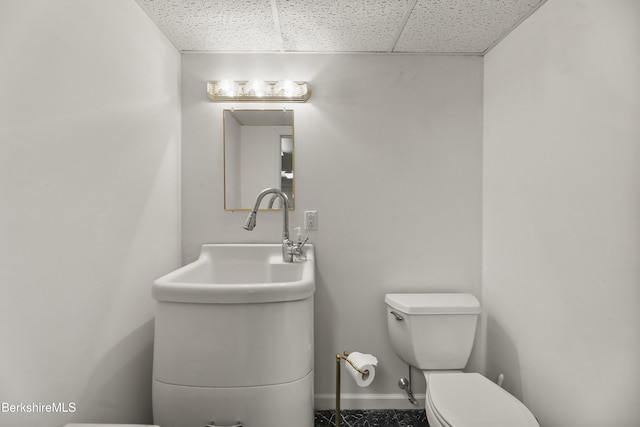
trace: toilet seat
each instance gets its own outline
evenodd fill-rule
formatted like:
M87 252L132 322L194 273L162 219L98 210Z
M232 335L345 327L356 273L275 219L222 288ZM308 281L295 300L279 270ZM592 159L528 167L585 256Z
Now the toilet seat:
M535 418L528 409L517 399L499 386L477 373L442 373L424 372L427 383L426 405L432 411L432 415L445 427L540 427Z

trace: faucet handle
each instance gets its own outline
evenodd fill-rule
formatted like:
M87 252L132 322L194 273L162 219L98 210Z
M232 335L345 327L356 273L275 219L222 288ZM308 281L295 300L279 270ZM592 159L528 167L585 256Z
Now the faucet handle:
M308 235L302 241L293 243L291 247L291 252L293 256L302 256L303 254L303 248L309 239Z
M299 249L300 249L306 244L309 239L308 235L307 237L306 235L304 239L302 242L299 242L296 244Z

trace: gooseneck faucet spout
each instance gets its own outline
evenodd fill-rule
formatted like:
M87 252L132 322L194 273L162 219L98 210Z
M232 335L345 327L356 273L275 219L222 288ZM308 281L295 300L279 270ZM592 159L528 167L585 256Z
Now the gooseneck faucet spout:
M257 213L260 205L264 197L269 194L273 194L282 199L283 221L282 246L282 250L283 260L286 262L293 262L294 251L291 249L294 247L294 243L289 239L289 223L288 212L290 205L287 195L280 190L275 188L266 188L258 194L254 207L245 221L243 228L250 231L254 229L256 222Z

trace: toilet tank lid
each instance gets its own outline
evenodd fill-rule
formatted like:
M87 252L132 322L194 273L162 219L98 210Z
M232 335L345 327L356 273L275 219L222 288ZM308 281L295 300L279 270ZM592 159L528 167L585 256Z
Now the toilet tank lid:
M481 310L479 301L473 295L464 293L407 293L405 294L387 294L385 297L385 303L391 307L406 314L479 314Z

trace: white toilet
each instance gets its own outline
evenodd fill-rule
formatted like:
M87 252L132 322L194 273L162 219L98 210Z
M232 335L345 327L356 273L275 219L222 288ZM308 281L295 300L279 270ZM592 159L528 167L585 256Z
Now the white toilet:
M472 349L480 307L478 300L472 294L387 294L384 299L387 306L389 336L397 355L410 365L423 371L427 384L425 406L429 427L540 427L532 413L520 401L496 384L477 373L465 373L461 371L466 365Z

